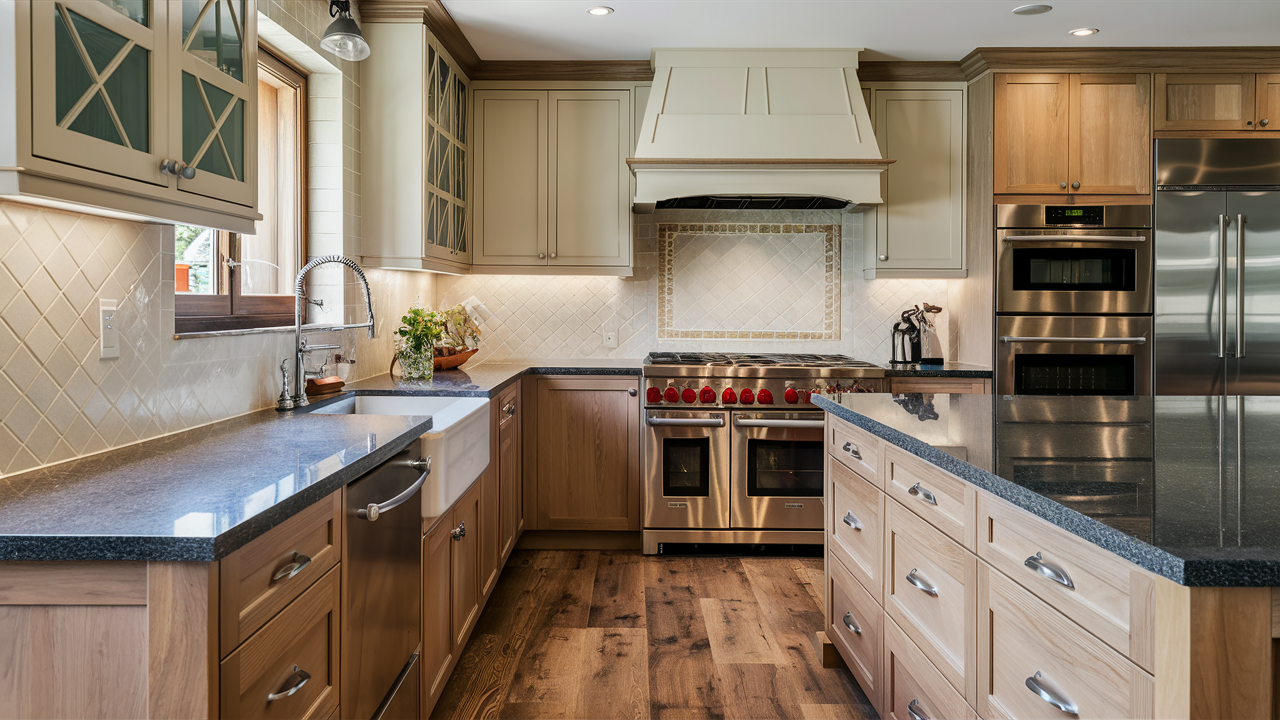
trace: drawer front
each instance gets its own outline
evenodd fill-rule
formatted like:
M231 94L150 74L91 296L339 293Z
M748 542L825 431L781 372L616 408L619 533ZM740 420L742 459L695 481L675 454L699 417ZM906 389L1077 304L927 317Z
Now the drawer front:
M865 431L828 413L828 450L830 455L877 487L881 484L879 480L881 455L883 445L881 441Z
M339 569L334 568L222 662L220 678L221 711L223 718L238 720L264 718L326 718L336 709L338 700ZM286 694L295 687L293 694Z
M973 551L976 519L976 489L964 481L894 446L886 446L884 453L884 489L887 495L896 500L969 550Z
M979 574L978 684L983 691L977 699L977 711L985 719L1043 717L1114 718L1152 718L1155 686L1151 676L998 571L982 564Z
M891 379L892 394L908 394L912 393L933 394L978 394L989 392L989 380L978 378L909 378L904 377Z
M882 519L884 498L880 491L838 462L828 461L828 488L826 504L828 536L828 551L843 562L848 569L872 594L878 603L882 596L883 530Z
M877 709L881 707L882 634L883 612L879 604L836 558L828 556L829 582L828 605L831 609L829 633L838 650L868 698Z
M978 555L988 563L1144 668L1152 670L1154 628L1132 627L1152 621L1155 582L1134 565L1033 515L981 492L979 499L979 524Z
M305 509L222 560L220 564L220 656L225 657L339 561L341 544L342 500L340 490Z
M893 501L886 501L886 535L884 607L887 615L895 621L939 670L957 692L969 698L972 684L973 631L976 622L974 592L977 559L940 532Z
M915 720L920 717L935 720L975 720L976 714L900 628L891 620L886 620L884 628L884 680L885 706L881 711L882 716L895 720Z

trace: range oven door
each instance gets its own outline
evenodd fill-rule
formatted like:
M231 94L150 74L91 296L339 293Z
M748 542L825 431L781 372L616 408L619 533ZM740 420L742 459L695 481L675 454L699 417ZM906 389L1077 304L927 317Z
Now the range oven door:
M1069 395L1118 396L1151 395L1151 361L1152 322L1151 317L1019 316L998 318L997 337L996 390L999 395Z
M728 413L720 411L645 410L645 528L654 529L688 528L699 529L727 529L729 525L729 444Z
M1107 314L1148 314L1152 312L1152 235L1149 229L1108 229L1086 230L1056 229L998 229L997 234L997 294L996 309L999 313Z
M805 530L823 528L824 451L824 429L823 412L732 412L732 445L733 488L731 506L731 526L738 529Z

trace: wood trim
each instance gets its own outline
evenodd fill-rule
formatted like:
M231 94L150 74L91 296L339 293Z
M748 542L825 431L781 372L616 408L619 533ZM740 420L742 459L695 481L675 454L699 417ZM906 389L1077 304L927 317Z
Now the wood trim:
M173 563L153 562L148 564L148 712L150 718L215 718L220 716L219 704L217 634L218 563Z
M361 21L406 22L421 22L425 25L469 78L474 79L476 71L481 64L481 60L471 44L440 0L362 0L358 6Z
M538 390L537 377L521 381L521 406L520 410L521 430L522 477L521 481L523 497L524 531L539 530L538 509L538 408L537 404ZM523 538L517 537L517 547Z
M725 166L745 165L750 166L789 166L806 167L879 166L893 164L897 160L889 159L859 158L689 158L636 158L632 157L625 160L629 166L661 166L665 165L684 166L694 165Z
M1153 203L1153 196L1149 194L1145 195L1033 195L997 194L992 197L995 205L1008 204L1106 205L1148 205Z
M518 550L640 550L643 546L642 532L638 531L597 531L535 530L522 534L515 546Z
M142 562L5 562L0 577L0 605L93 605L97 606L146 605L148 601L147 566Z
M860 82L899 82L918 81L941 82L962 82L967 79L959 61L859 61L857 75Z
M651 82L655 74L648 60L637 61L627 60L596 60L592 61L481 61L470 77L472 81L530 81L547 82L570 81L604 81Z
M1048 48L1005 47L1001 48L979 47L958 62L966 80L972 80L987 72L1127 72L1131 73L1160 72L1264 72L1271 68L1280 68L1280 46L1243 47L1190 47L1104 48L1088 49L1066 47Z
M1164 130L1153 132L1153 139L1172 138L1255 138L1276 137L1272 131L1250 130Z
M1190 717L1209 718L1271 717L1272 708L1271 659L1271 588L1190 588L1190 617L1194 619L1190 629Z

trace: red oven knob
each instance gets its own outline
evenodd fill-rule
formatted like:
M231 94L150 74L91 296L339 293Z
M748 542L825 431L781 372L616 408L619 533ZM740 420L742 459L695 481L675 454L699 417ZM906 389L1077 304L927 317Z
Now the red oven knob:
M662 401L662 391L656 387L649 387L646 393L646 399L648 403L653 404L658 403Z
M747 405L753 404L755 400L755 393L750 389L748 388L741 391L740 399L742 404Z
M664 400L670 403L674 403L680 401L680 392L674 387L668 387L665 391L664 396Z
M699 392L699 400L703 403L708 404L716 402L716 395L713 389L708 386L706 386Z
M784 393L784 399L787 404L796 404L799 399L799 393L793 388L787 388Z
M697 393L691 388L685 388L680 396L684 403L694 403L697 399Z
M767 389L761 389L757 394L757 401L761 404L773 404L774 400L771 392Z
M737 403L737 395L733 389L728 387L723 390L721 397L723 405L733 404Z

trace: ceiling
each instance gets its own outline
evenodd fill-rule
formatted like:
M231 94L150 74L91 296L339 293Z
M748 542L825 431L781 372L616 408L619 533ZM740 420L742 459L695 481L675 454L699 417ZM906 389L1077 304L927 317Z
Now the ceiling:
M957 60L979 47L1275 46L1280 38L1280 0L1048 0L1054 10L1036 16L1016 16L1010 10L1027 2L991 0L444 0L444 4L482 60L646 60L652 47L863 47L866 60ZM1067 31L1082 27L1099 27L1100 34L1083 38L1070 36ZM585 11L600 4L614 8L617 12L599 18Z

